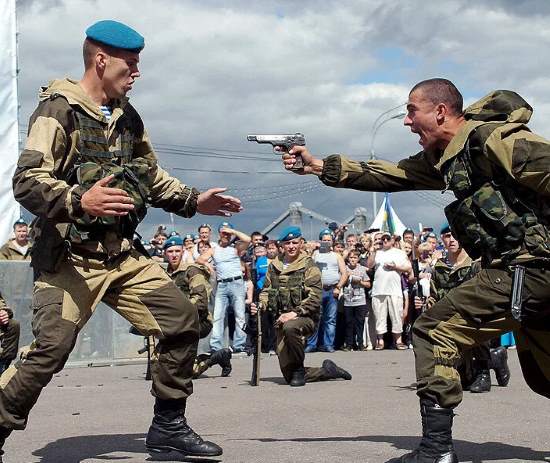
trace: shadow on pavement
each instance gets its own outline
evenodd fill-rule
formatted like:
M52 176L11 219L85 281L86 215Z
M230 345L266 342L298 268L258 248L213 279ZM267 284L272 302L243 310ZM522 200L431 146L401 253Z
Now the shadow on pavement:
M274 383L279 385L283 385L287 386L288 385L284 378L281 376L277 376L279 377L261 377L260 381L263 382L269 382Z
M455 439L454 442L456 451L461 462L481 463L502 460L516 460L528 462L550 462L550 451L537 451L527 447L518 446L497 442L490 442L478 443ZM349 436L327 437L311 437L283 439L273 438L241 439L232 439L237 440L257 441L266 443L277 442L301 442L305 443L328 442L373 442L388 443L392 445L396 448L405 452L414 450L420 441L420 438L416 436L390 436L374 435L372 436Z
M41 449L34 451L33 455L41 458L40 463L56 463L65 462L78 463L90 459L99 459L107 461L122 461L136 456L110 456L111 453L124 453L133 454L148 455L145 446L145 434L114 434L112 435L95 435L64 438L50 443ZM217 459L186 457L176 452L162 454L154 454L143 461L195 462L212 463L222 461Z

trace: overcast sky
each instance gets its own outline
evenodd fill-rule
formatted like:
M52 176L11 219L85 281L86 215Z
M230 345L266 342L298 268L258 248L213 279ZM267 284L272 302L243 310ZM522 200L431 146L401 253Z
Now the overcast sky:
M270 148L246 142L246 133L271 133L304 132L309 148L316 156L342 152L356 159L367 159L371 145L373 123L381 113L406 101L408 90L419 80L440 76L453 80L469 104L498 87L517 91L535 108L531 128L550 138L550 106L548 66L550 59L550 2L544 0L426 1L368 0L346 1L224 1L22 0L18 1L20 119L23 130L36 104L38 88L54 78L82 76L81 49L85 29L99 19L115 19L129 24L145 37L146 46L141 55L141 77L129 95L148 128L162 165L186 183L200 188L226 186L243 199L245 210L231 221L245 232L263 228L288 208L289 201L301 201L305 207L340 221L353 214L355 207L364 206L372 220L371 193L326 188L315 177L300 177L285 172ZM445 220L438 204L448 203L451 198L438 192L392 194L392 204L404 223L416 228L419 222L437 227ZM392 119L378 130L373 149L379 157L395 161L419 151L418 137L402 126L402 120ZM204 221L217 225L222 219L197 216L190 220L176 218L176 228L181 232L192 231ZM148 235L156 223L171 223L167 213L151 211L140 231ZM317 231L323 226L304 217L305 232Z

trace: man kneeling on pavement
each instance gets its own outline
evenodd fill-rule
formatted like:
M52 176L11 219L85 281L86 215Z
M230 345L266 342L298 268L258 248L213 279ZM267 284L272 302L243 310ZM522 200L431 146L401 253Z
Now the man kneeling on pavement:
M284 229L279 238L284 252L270 263L261 293L259 297L261 309L274 312L277 340L276 344L280 367L285 380L293 387L304 386L306 382L312 382L342 378L351 381L352 375L329 360L325 360L320 368L304 367L305 349L305 341L314 331L319 320L322 287L320 271L311 258L302 249L301 228L292 226ZM258 307L254 302L251 306L251 314L256 315Z

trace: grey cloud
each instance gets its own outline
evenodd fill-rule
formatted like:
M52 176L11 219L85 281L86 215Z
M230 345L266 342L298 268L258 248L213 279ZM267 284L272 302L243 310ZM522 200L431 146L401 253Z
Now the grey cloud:
M266 158L266 162L192 157L159 153L162 163L170 167L225 170L247 170L249 175L171 171L187 183L203 186L225 185L254 188L265 196L272 192L273 200L246 204L248 210L234 220L245 229L261 228L287 207L290 201L300 200L308 207L343 220L359 205L371 210L370 194L324 188L276 199L275 186L305 181L284 172L269 149L247 143L243 137L250 131L303 131L313 152L320 154L343 152L363 160L368 156L372 123L381 112L405 101L409 87L420 79L444 74L466 90L470 101L496 87L506 87L520 91L535 107L533 127L545 132L550 109L546 95L548 82L541 64L550 59L545 32L549 11L539 2L525 2L516 8L511 2L419 1L407 2L367 1L331 2L303 1L142 1L138 6L129 0L52 2L34 0L21 3L19 31L21 118L25 122L36 103L36 90L49 79L66 75L81 77L81 45L85 28L96 20L112 17L136 27L146 38L146 47L141 57L142 76L130 98L143 117L154 142L244 150ZM395 161L420 149L416 138L396 120L385 124L377 134L375 149L379 156ZM412 225L419 221L437 226L443 215L413 193L394 194L393 205L406 223ZM389 65L379 53L381 47L403 50L403 58ZM168 216L161 211L150 211L145 231L156 221L168 222ZM391 73L391 83L371 81L381 68ZM191 220L178 219L179 227L194 227L206 219L198 217ZM440 193L429 193L434 200L441 201ZM282 173L257 175L258 170ZM535 11L527 22L525 10Z

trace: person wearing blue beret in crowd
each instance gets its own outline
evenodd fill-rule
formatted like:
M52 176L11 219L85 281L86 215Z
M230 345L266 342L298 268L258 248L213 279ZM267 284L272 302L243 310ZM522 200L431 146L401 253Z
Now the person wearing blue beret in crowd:
M321 368L304 367L305 341L314 331L319 318L322 288L320 271L311 258L303 250L302 234L300 228L291 225L280 232L279 240L282 244L283 253L271 261L259 297L261 309L273 312L277 334L276 349L282 374L289 385L295 387L304 386L306 382L310 382L341 378L350 380L352 376L329 359L324 361ZM251 315L257 314L258 306L254 302L251 306Z
M138 63L146 41L140 33L120 22L105 19L88 27L83 45L84 74L80 80L66 79L53 80L40 92L40 101L30 120L27 140L13 178L14 197L37 218L32 226L35 242L31 256L36 278L32 304L34 309L33 330L37 340L28 356L9 377L2 375L3 387L0 396L0 448L12 430L25 428L29 414L42 390L63 367L74 345L78 334L101 300L114 308L143 334L158 337L158 346L152 367L152 393L155 397L154 416L145 444L150 452L178 451L189 456L218 456L223 450L214 443L205 441L188 426L185 415L187 398L191 395L193 368L199 337L197 310L159 266L134 246L134 232L146 213L149 205L183 217L190 217L198 213L228 217L242 209L239 199L224 195L224 188L213 188L202 193L171 176L160 166L141 117L126 96L141 76Z

